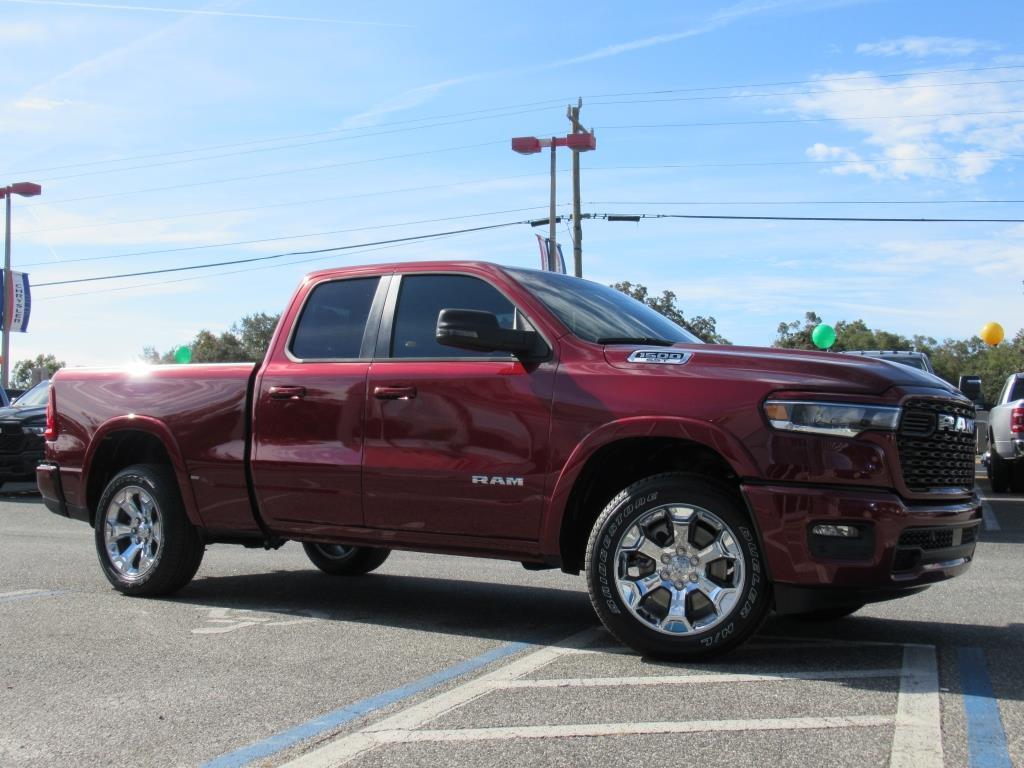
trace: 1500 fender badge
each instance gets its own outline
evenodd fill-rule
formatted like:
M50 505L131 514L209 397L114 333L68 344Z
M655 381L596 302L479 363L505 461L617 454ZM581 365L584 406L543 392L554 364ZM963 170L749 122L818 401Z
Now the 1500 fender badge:
M680 351L670 351L654 349L641 349L631 353L627 359L628 362L639 363L667 364L680 365L687 363L692 356L692 353Z
M520 477L490 476L472 476L472 484L512 486L524 487L524 478Z

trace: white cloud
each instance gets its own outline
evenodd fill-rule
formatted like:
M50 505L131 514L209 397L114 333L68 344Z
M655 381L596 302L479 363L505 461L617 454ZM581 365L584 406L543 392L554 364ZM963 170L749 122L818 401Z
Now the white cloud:
M971 182L993 169L1006 156L1024 152L1024 85L1005 81L995 73L920 73L900 79L882 79L864 71L818 78L819 91L794 97L790 107L807 118L827 118L860 137L862 145L855 148L833 147L817 141L806 152L814 159L839 161L829 171L838 174L860 173L876 178L935 178Z
M856 51L861 54L880 56L908 56L918 58L930 56L968 56L979 51L988 51L997 50L1001 47L992 42L963 38L909 36L901 38L882 41L875 43L862 43L857 46Z
M5 22L0 28L0 43L5 44L14 44L28 42L36 42L44 39L47 35L47 29L41 24L26 22Z
M71 100L63 99L52 99L40 96L27 96L11 104L12 108L16 110L33 111L51 111L73 103Z

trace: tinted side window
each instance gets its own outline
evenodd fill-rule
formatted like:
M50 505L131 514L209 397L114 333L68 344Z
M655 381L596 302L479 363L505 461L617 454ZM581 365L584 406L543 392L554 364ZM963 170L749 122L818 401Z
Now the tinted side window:
M1013 384L1013 388L1008 401L1015 401L1020 399L1024 399L1024 378L1016 378Z
M290 353L301 359L317 359L358 358L366 324L379 279L374 277L329 282L318 285L308 299L301 313L291 345Z
M442 309L465 309L491 312L496 315L501 328L512 329L515 321L515 308L500 292L482 280L473 277L454 275L415 275L403 277L393 325L391 356L398 358L436 358L505 356L501 353L482 353L443 346L437 343L435 336L438 315Z

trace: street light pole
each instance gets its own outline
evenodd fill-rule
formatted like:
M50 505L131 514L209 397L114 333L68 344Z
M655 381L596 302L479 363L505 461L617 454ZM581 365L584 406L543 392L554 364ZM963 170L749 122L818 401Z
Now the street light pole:
M554 271L557 257L556 216L556 146L564 146L571 150L573 155L574 179L574 220L576 229L575 264L575 273L577 277L582 277L582 262L579 203L578 156L579 152L596 150L596 138L592 132L587 132L578 126L578 106L574 132L564 137L553 137L548 140L530 136L512 138L511 145L514 152L526 155L540 153L544 147L550 146L551 154L550 204L549 209L549 233L550 246L545 266L548 271Z
M9 360L9 329L8 316L11 310L7 305L7 297L10 293L11 269L11 199L13 195L10 185L5 189L5 238L3 284L4 295L3 300L4 310L0 319L2 326L2 366L0 370L0 376L4 390L8 390L10 365Z
M5 198L5 236L3 286L4 295L2 304L3 310L0 325L2 325L2 342L0 342L0 354L2 354L2 363L0 363L0 382L5 390L8 389L10 368L9 355L9 342L11 314L14 308L10 306L10 300L14 295L11 282L11 218L12 198L15 194L25 197L32 197L41 194L41 186L37 184L28 182L20 182L0 188L0 197Z

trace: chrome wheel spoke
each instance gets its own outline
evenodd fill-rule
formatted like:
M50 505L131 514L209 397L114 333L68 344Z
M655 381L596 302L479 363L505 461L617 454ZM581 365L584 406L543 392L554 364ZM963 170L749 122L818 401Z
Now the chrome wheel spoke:
M133 535L131 527L116 520L107 520L107 536L108 540L118 540L130 537Z
M720 536L707 547L699 551L696 555L701 566L705 566L712 562L722 559L730 559L735 557L727 551L723 544Z
M682 632L687 633L693 631L693 627L686 614L686 600L687 590L678 590L672 589L672 598L668 612L664 618L660 623L659 628L674 634L681 634L678 630L668 629L674 625L682 625Z
M638 552L644 555L659 564L664 553L664 549L653 542L650 539L644 538L637 549Z
M681 547L686 548L690 546L690 533L691 527L689 522L684 523L674 520L673 521L674 540L673 545L677 549Z

